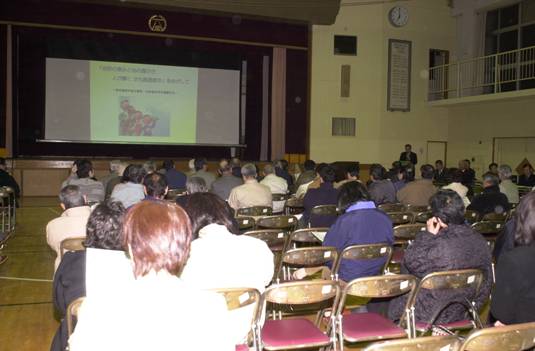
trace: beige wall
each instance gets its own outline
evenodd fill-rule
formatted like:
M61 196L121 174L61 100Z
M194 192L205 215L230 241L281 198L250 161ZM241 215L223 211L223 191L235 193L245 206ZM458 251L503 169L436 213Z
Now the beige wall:
M448 140L448 109L427 106L427 73L429 49L433 48L453 51L455 44L455 22L444 0L416 0L399 3L409 9L409 23L403 28L394 28L388 23L387 14L393 4L376 4L357 6L342 6L335 25L329 26L313 26L312 41L311 112L310 157L316 161L357 160L363 163L379 162L388 165L399 156L405 143L411 143L422 161L426 161L426 140ZM386 112L388 45L389 38L412 41L411 112ZM333 39L335 34L358 36L358 56L333 56ZM357 117L357 137L331 137L331 117ZM351 94L349 98L340 98L340 68L342 64L351 64Z

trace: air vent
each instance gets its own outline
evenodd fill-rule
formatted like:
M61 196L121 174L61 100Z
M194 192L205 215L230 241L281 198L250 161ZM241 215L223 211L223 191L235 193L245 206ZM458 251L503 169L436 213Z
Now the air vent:
M332 117L332 136L356 136L356 118Z

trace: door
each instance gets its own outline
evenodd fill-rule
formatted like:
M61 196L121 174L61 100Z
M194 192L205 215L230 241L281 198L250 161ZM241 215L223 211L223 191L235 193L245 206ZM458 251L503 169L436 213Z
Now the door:
M426 163L430 164L434 166L435 162L438 160L442 160L445 166L447 163L447 141L427 141L427 156Z

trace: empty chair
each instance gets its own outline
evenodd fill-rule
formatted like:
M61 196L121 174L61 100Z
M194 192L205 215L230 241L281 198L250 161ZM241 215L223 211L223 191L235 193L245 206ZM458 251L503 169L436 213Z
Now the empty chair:
M78 311L85 298L86 297L79 297L70 303L68 307L66 312L67 326L67 332L69 337L72 333L74 329L75 323L75 319L78 315Z
M320 271L322 267L333 267L337 261L338 257L338 253L335 247L321 246L323 247L311 247L292 249L283 253L280 264L277 268L276 278L284 281L293 279L292 273L299 268L306 268L312 270L307 272L302 272L306 275Z
M270 229L263 229L261 230L248 231L244 233L244 234L261 240L265 242L272 251L277 252L284 251L286 244L287 238L287 234L284 230Z
M379 276L359 278L349 282L343 291L336 315L338 339L340 343L340 349L343 350L344 340L351 343L384 339L403 338L411 335L410 324L405 322L411 319L410 311L407 307L405 308L406 318L401 320L403 324L397 325L392 321L376 313L369 312L344 314L344 305L346 300L349 296L353 296L361 298L389 298L409 294L409 301L413 295L416 287L416 278L411 275L386 275L384 276Z
M506 326L485 328L472 332L466 339L459 348L458 351L516 351L529 350L535 346L535 322L530 323L516 324Z
M387 213L391 220L394 226L400 225L403 224L409 224L413 222L414 218L414 214L411 212L390 212L388 213Z
M243 208L238 209L236 215L239 216L268 216L272 215L272 209L271 207L263 206L255 206L251 207Z
M272 350L286 350L308 348L317 348L330 346L334 347L336 342L335 331L335 315L331 314L326 333L319 328L320 319L315 323L306 318L294 318L282 319L280 313L277 319L266 320L262 328L257 331L261 342L261 349ZM272 285L264 292L261 306L261 310L265 309L267 303L274 304L277 308L292 305L298 305L303 309L308 307L316 311L320 308L327 307L334 311L338 303L340 294L340 287L336 281L328 280L315 280L292 282ZM257 313L258 319L262 313ZM257 318L257 325L261 324Z
M414 223L426 223L428 219L430 219L432 216L432 212L430 211L423 211L425 212L420 212L414 213Z
M472 224L478 221L481 216L477 211L470 210L466 210L465 214L465 218L468 223L471 224Z
M400 203L395 204L391 203L386 203L378 206L378 208L382 210L387 213L394 212L404 212L405 210L405 205L404 205Z
M482 217L481 221L490 221L501 222L505 222L506 220L509 216L509 211L504 211L506 212L498 213L490 213L486 214Z
M243 231L253 230L255 229L255 221L254 217L250 217L240 216L241 217L236 217L235 219L238 224L239 229L241 234Z
M365 348L364 351L406 351L410 350L427 351L456 351L458 347L459 341L457 337L449 335L447 336L436 336L422 337L411 339L390 340L388 341L374 343Z
M476 231L485 236L497 236L502 230L505 225L504 222L488 221L480 221L482 222L477 222L472 224L472 228Z
M394 232L394 236L397 241L409 241L414 240L418 233L426 230L426 224L404 224L402 225L398 225L393 228Z
M84 242L86 239L86 237L75 237L73 238L68 238L61 241L60 246L60 258L63 258L63 255L68 251L74 251L85 250Z
M256 224L257 228L286 230L289 231L293 231L297 226L298 222L297 218L293 216L281 215L277 215L275 216L261 217L256 220Z
M290 244L293 248L311 246L317 246L321 244L325 236L329 229L330 228L322 227L320 228L306 228L297 230L291 233L289 239Z
M391 244L384 244L374 244L354 245L346 247L342 252L333 269L333 274L337 276L340 266L347 261L364 261L376 260L376 263L368 262L373 270L381 258L383 263L379 265L379 269L374 273L370 272L370 275L380 275L384 274L392 256L392 249Z

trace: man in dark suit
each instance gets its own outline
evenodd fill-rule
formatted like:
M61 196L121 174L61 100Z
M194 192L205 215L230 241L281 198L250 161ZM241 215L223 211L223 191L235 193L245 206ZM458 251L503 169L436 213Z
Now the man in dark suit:
M467 210L473 210L483 215L490 213L502 213L507 211L510 209L510 205L507 196L500 192L499 185L500 180L499 177L492 173L488 172L483 175L483 186L484 188L482 193L474 197L471 203L467 208Z
M531 187L535 186L535 174L533 173L533 169L531 165L528 163L526 163L523 168L523 174L519 176L518 181L518 185L523 186L527 186Z
M417 154L413 152L412 151L412 147L410 144L406 144L405 147L405 152L402 152L399 159L400 161L411 162L413 166L417 164Z
M450 173L448 169L444 167L444 164L442 160L438 160L435 162L435 166L434 181L441 184L447 184L451 181Z

